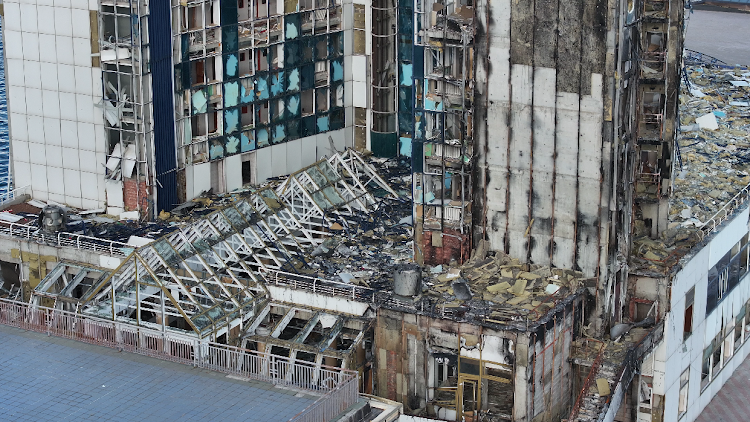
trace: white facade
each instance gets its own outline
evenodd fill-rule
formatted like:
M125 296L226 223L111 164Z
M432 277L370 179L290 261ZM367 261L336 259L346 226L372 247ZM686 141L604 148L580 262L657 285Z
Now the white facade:
M695 420L750 352L747 340L750 335L750 318L743 316L750 294L750 275L747 271L748 263L746 246L748 239L748 209L746 208L714 235L710 242L694 255L674 277L671 284L670 310L665 317L664 339L643 362L640 379L638 413L638 421L651 421L651 415L641 410L655 404L655 396L664 396L664 422L691 422ZM709 273L729 252L739 260L739 282L732 288L726 289L715 308L707 313L707 303L709 292ZM686 339L685 329L690 313L686 318L686 306L689 302L691 288L694 292L692 319L692 333ZM717 277L724 281L729 274L728 270L722 277L720 268ZM704 367L704 353L709 355L709 360ZM646 404L644 399L651 397L651 403ZM713 350L707 349L713 344Z
M12 162L15 187L30 185L36 198L89 209L102 207L106 200L104 177L105 150L103 113L94 105L101 101L101 69L93 66L90 11L97 10L97 2L86 0L6 0L4 4L4 38Z

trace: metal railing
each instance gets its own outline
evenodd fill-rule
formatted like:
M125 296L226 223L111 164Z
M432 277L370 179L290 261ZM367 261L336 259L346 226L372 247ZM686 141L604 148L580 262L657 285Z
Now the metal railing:
M591 347L589 343L593 343L599 346L596 356L594 359L589 372L583 383L582 387L568 417L567 421L571 422L576 420L585 396L588 394L589 390L600 365L603 359L604 354L605 344L599 340L586 338L588 339L584 339L586 347Z
M748 199L750 199L750 183L744 187L731 199L700 227L701 239L710 234L741 206L747 203Z
M55 233L45 232L38 227L15 223L0 221L0 236L4 235L14 237L58 247L70 247L82 250L86 250L100 254L108 254L114 256L123 257L127 256L134 247L125 243L77 234L65 232L59 232Z
M319 399L291 419L291 421L314 422L324 422L330 420L354 404L358 398L358 375L356 371L335 368L230 346L171 333L155 330L45 307L33 306L25 303L0 298L0 324L117 349L241 377L314 392L323 394Z
M22 195L27 195L31 196L31 185L25 185L27 186L20 187L4 193L0 194L0 204L1 204L7 201L11 201L17 198Z

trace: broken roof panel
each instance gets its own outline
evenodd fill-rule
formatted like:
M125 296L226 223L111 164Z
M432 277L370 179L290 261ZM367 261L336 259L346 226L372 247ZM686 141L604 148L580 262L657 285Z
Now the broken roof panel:
M382 189L393 196L398 196L356 152L348 150L327 160L322 160L292 175L276 190L265 188L252 193L187 224L177 226L175 230L152 243L138 248L115 270L93 283L85 293L75 299L82 313L133 323L195 331L201 338L238 325L257 314L269 298L260 270L279 270L294 272L306 265L306 255L328 235L329 225L345 216L373 211L378 203L367 187ZM73 299L64 292L70 267L62 263L41 282L37 297L52 294Z

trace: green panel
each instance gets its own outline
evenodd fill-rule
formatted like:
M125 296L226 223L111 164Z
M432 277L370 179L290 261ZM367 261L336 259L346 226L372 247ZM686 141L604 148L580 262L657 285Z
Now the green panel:
M371 132L371 147L372 151L376 157L383 157L388 158L397 156L398 144L398 133L389 133Z

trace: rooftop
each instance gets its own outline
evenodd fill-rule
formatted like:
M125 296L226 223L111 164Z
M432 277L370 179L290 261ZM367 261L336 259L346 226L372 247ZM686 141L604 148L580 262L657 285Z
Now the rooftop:
M0 353L5 368L0 375L0 420L48 420L81 421L122 420L160 421L169 420L279 421L288 421L320 397L311 392L277 387L270 383L233 379L222 374L140 355L119 352L115 350L0 325Z
M698 66L686 66L685 78L688 83L682 83L679 112L680 128L677 140L678 152L674 170L675 176L669 204L670 208L668 229L660 233L657 239L650 238L644 223L636 218L633 246L632 272L663 274L668 272L696 245L709 235L747 199L747 192L750 181L750 70L745 67Z

